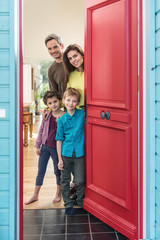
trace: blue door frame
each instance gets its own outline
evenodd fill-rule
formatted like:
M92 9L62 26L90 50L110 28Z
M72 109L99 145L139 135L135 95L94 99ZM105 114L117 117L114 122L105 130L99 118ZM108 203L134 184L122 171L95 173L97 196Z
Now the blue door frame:
M143 114L144 118L144 131L144 181L145 184L144 189L144 220L145 218L144 227L144 238L151 239L160 239L160 173L160 89L160 24L160 0L144 0L143 3L143 53L144 51L143 60L143 71L144 75L143 79L144 83L144 110Z
M16 104L15 85L16 87L15 68L16 63L15 60L15 46L14 13L14 1L0 0L0 110L2 114L0 118L0 183L1 181L0 190L0 238L8 240L15 239L16 235L16 218L15 220L16 213L15 209L16 201L16 149L16 133L15 108Z

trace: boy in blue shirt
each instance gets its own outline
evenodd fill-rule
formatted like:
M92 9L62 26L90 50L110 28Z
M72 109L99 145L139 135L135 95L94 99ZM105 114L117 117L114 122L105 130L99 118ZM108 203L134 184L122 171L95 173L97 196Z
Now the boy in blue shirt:
M57 146L57 150L59 162L58 163L58 167L61 171L61 189L64 202L64 207L65 205L67 215L74 215L73 202L70 198L70 189L71 173L74 168L74 181L76 185L77 193L77 204L81 207L83 207L84 189L84 111L76 108L80 101L80 95L79 91L73 88L69 88L64 92L63 99L63 103L65 104L66 110L65 114L60 118L58 119L57 124L57 132L56 136Z

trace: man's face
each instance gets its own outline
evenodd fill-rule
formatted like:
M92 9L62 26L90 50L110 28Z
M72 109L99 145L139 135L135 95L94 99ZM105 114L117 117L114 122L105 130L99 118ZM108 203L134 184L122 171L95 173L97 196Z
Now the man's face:
M47 42L47 48L50 55L56 60L58 60L62 58L62 55L63 45L59 46L61 45L54 39L53 39Z

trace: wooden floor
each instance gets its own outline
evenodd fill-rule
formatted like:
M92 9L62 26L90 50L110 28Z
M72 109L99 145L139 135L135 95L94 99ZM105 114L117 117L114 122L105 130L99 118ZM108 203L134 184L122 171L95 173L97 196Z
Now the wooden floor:
M36 155L35 142L37 135L38 130L41 122L41 116L36 116L35 123L33 129L33 137L29 138L28 147L23 147L23 201L29 200L33 193L35 185L35 180L37 175L38 163L38 156ZM52 161L52 159L50 158L47 169L46 176L45 176L43 185L41 188L39 196L39 200L31 204L27 205L23 204L23 208L26 209L39 209L58 208L63 208L63 200L62 200L58 203L52 203L54 197L56 192L56 179L54 173Z

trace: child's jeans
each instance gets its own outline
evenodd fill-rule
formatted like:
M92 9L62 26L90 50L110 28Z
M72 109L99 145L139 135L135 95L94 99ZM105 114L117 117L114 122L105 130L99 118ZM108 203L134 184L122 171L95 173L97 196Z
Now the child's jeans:
M64 170L61 171L61 186L62 194L64 202L64 206L68 208L73 206L73 202L70 198L70 189L71 173L74 168L74 181L76 185L77 193L77 204L81 207L83 207L84 189L84 156L77 158L74 152L72 157L70 157L62 156L63 161L64 165Z
M41 154L39 158L38 169L38 174L36 180L36 186L41 186L43 184L43 180L45 175L48 162L50 157L52 157L54 168L54 173L56 176L56 182L59 186L60 184L60 170L59 170L57 165L58 163L58 157L56 148L45 146L47 145L42 145L41 152Z

